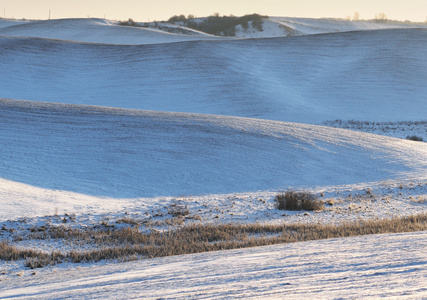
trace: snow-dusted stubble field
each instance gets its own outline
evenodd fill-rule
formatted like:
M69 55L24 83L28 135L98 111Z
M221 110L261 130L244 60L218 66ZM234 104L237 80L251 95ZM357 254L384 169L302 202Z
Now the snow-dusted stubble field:
M95 298L100 299L228 299L232 298L243 299L251 298L276 299L376 299L380 298L399 299L425 299L427 292L425 283L427 275L425 252L427 245L426 232L417 233L368 236L280 245L161 258L118 264L92 265L84 265L77 269L41 270L39 275L4 281L0 285L0 294L3 299L62 299L66 298L81 299Z

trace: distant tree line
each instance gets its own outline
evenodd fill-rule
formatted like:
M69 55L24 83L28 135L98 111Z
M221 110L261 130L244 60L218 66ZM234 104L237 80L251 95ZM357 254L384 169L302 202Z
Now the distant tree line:
M269 18L267 16L263 16L258 14L254 14L246 15L241 17L237 17L232 15L228 16L220 16L217 12L215 14L203 19L195 19L193 15L190 15L187 17L183 15L175 15L168 19L169 23L179 24L187 27L207 33L215 35L228 36L235 36L236 32L236 26L240 25L245 30L249 29L251 23L252 27L258 31L263 31L263 19Z
M133 19L130 18L126 21L120 21L119 20L118 25L123 26L129 26L140 27L140 25L136 23Z

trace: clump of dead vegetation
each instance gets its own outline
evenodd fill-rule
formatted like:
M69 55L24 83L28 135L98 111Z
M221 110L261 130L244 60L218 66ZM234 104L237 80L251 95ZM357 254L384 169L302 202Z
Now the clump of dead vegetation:
M423 140L421 137L414 135L410 136L407 136L406 138L407 140L418 141L422 142Z
M300 210L313 211L319 211L323 210L325 206L323 201L317 199L315 195L309 192L303 191L299 192L293 191L287 191L286 193L277 195L274 200L276 204L276 207L280 210L287 210L296 211Z
M186 205L174 203L172 203L168 208L168 214L172 215L174 217L180 217L187 216L190 212Z
M345 120L335 120L323 122L323 125L329 126L331 127L348 129L371 133L380 133L380 134L394 137L398 137L404 139L423 142L422 141L426 140L426 133L425 129L427 124L427 121L407 121L391 122L389 121L385 122L367 121Z
M102 227L71 229L64 226L52 227L45 231L36 231L28 238L35 239L62 239L75 243L94 245L94 249L86 251L71 251L64 253L57 251L49 253L40 251L20 249L6 241L0 242L0 259L8 261L22 260L27 268L38 268L63 262L93 262L104 260L126 261L144 258L150 258L240 248L313 240L371 234L407 232L427 230L427 213L414 216L380 220L361 221L344 223L337 225L312 224L276 225L252 224L190 225L181 228L163 232L158 231L140 232L137 226L113 229Z

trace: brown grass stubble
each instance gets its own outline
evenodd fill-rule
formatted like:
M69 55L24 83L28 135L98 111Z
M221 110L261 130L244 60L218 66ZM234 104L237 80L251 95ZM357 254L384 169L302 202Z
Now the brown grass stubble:
M337 225L311 224L277 225L251 224L192 225L164 232L153 231L149 233L140 233L137 226L118 229L70 229L63 226L50 228L46 231L30 235L30 239L65 239L71 242L94 245L95 249L87 251L72 251L64 253L57 251L50 253L34 250L20 249L4 241L0 242L0 259L9 261L24 260L25 267L36 268L63 262L94 262L102 260L111 260L126 261L144 258L149 258L214 251L314 240L372 234L410 232L427 230L427 212L416 216L402 217L389 219L348 222Z

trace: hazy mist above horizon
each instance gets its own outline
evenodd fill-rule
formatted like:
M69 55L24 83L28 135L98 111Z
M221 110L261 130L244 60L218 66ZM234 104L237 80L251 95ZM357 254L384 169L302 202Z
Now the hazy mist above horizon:
M388 19L399 20L409 20L419 22L427 21L427 0L409 0L405 1L397 0L344 0L302 0L298 1L284 0L249 1L237 0L232 1L220 0L207 0L203 1L189 0L176 1L172 0L143 1L135 0L110 1L100 0L42 0L38 1L30 0L0 0L0 16L6 18L47 19L50 14L51 19L66 18L78 18L95 17L120 20L131 18L137 21L167 20L170 16L183 14L187 15L191 14L197 17L204 17L216 13L223 15L228 15L232 14L237 16L254 13L272 16L303 17L318 18L326 17L341 18L352 17L357 11L361 19L373 19L377 13L385 13Z

